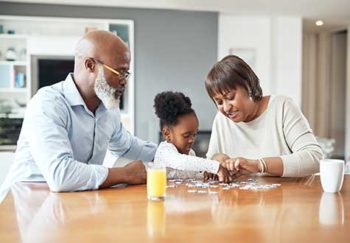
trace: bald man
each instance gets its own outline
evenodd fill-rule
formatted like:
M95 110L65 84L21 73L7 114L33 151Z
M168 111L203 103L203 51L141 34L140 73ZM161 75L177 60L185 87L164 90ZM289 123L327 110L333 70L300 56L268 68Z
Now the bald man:
M10 184L16 181L46 181L53 192L89 190L109 187L118 183L139 184L146 183L146 173L142 161L153 161L156 145L141 140L131 135L122 125L119 107L119 100L125 89L129 75L130 55L129 49L121 39L112 33L104 31L94 31L86 34L78 43L76 49L74 73L70 73L64 81L40 89L28 104L20 136L18 141L14 164L5 183ZM135 160L126 166L119 168L107 168L102 165L107 148L116 155Z

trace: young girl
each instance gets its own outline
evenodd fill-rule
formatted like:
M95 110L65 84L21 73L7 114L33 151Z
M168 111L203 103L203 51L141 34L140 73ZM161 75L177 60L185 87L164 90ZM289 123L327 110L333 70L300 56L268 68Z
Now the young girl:
M168 173L168 178L198 178L199 174L202 178L203 176L201 172L206 171L214 174L218 174L219 180L227 182L230 180L227 170L221 166L219 162L215 160L210 160L197 157L192 149L192 145L194 144L199 124L196 114L192 108L190 99L180 92L169 92L163 92L157 95L154 100L155 113L160 118L160 127L165 141L161 142L159 145L154 159L155 163L163 163L166 165Z

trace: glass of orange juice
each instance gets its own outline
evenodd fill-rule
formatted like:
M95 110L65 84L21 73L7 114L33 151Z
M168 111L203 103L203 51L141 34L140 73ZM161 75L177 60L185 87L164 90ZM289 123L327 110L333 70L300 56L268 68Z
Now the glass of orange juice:
M165 166L159 163L148 163L147 170L147 196L149 200L164 200L166 193L166 189L167 179L166 170Z

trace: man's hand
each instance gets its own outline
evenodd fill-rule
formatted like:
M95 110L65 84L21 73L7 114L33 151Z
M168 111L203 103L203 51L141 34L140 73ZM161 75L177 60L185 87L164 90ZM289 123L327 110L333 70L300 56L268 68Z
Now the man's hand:
M142 161L138 160L134 161L132 161L132 162L123 167L119 167L111 168L108 169L108 175L105 181L100 186L100 188L106 188L120 183L135 184L145 184L146 182L146 172L145 167Z
M131 184L145 184L146 182L146 172L145 167L142 161L140 160L135 160L137 161L132 161L132 162L128 164L124 167L125 171L126 179L126 183Z

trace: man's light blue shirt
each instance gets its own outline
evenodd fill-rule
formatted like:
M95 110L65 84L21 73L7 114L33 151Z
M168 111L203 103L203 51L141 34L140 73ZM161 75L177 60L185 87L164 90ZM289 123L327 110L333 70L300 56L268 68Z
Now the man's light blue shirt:
M145 142L132 135L123 127L119 110L107 110L101 102L94 114L88 109L73 80L73 75L69 74L65 81L40 89L28 104L20 136L18 141L14 164L8 177L8 182L21 181L46 181L52 191L71 191L96 189L106 180L108 173L108 169L102 165L107 148L115 155L135 160L152 161L156 150L156 144Z

